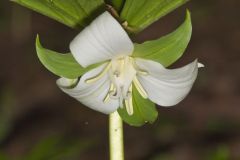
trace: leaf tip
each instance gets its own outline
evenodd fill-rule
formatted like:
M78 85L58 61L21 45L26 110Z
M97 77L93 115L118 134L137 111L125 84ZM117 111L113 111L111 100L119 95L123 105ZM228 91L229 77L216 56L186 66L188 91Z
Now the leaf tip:
M187 8L186 12L186 16L185 21L184 23L189 26L189 29L192 30L192 26L191 17L191 13Z
M36 44L37 55L38 53L38 49L42 48L42 47L39 36L37 33L35 44Z
M45 64L43 59L44 59L43 49L42 45L40 41L39 35L37 33L35 45L36 45L36 50L37 56L42 64L45 66L44 64Z
M189 9L186 9L186 18L189 19L191 18L191 13Z

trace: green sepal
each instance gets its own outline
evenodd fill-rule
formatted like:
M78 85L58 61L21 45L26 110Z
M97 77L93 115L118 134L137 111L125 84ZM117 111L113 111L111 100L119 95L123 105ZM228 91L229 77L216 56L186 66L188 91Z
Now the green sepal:
M47 49L43 48L43 47L40 42L39 37L40 36L37 36L36 41L36 49L38 57L42 64L51 72L58 76L72 79L80 77L82 75L89 70L94 68L100 64L98 64L92 65L86 68L83 68L74 58L71 53L63 54Z
M81 29L86 26L102 12L104 11L105 5L104 1L102 0L11 0L23 6L33 10L51 18L60 22L72 28Z
M147 99L145 99L138 93L137 89L136 89L133 84L133 90L132 94L133 100L133 115L129 115L126 110L126 107L120 108L119 107L118 112L124 122L132 126L134 126L138 127L143 125L149 122L149 123L153 123L157 118L158 116L158 112L154 103Z
M172 64L180 58L183 54L191 38L192 32L192 28L190 12L188 11L187 10L186 18L183 24L179 27L173 32L159 39L145 42L141 44L134 44L135 48L134 50L133 57L137 57L142 58L149 59L160 63L166 67Z
M128 23L129 27L131 31L136 33L141 31L151 24L167 14L188 1L189 0L126 0L125 4L123 8L120 16L122 20L126 20Z

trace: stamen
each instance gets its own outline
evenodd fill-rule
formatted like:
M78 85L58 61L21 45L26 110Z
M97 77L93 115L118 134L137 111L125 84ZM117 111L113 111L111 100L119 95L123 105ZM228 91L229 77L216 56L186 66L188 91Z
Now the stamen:
M123 106L123 97L121 95L119 98L119 102L120 108L123 108L124 104Z
M114 99L118 99L118 96L116 91L111 91L109 92L110 98Z
M89 84L92 83L96 82L97 81L104 76L106 72L110 69L111 65L111 63L109 63L104 69L102 72L95 76L86 80L85 79L85 83Z
M110 76L111 84L109 88L109 90L104 99L103 102L106 103L111 99L118 100L121 108L126 107L126 110L129 115L132 115L134 111L133 106L132 87L133 83L136 87L136 88L141 96L146 99L148 97L147 93L142 86L136 76L136 74L143 75L148 75L150 74L146 71L141 69L136 65L134 60L132 57L124 56L125 57L120 57L117 59L113 59L100 74L90 79L86 80L86 83L90 83L94 82L98 80L110 69L109 76ZM128 76L127 73L128 67L134 67L135 71L134 71L135 76L132 81L132 83L129 87L125 85L129 84L128 83L127 81L125 84L125 78L128 80L126 76ZM126 90L127 88L125 87L128 87L128 90Z
M137 73L142 75L145 76L149 75L149 73L148 72L144 70L139 69L138 68Z
M132 97L129 99L125 100L126 112L127 110L128 115L133 115L134 111L133 110Z
M109 102L110 98L110 96L108 92L107 94L103 101L105 103Z
M110 98L113 98L111 97L115 94L116 90L115 87L113 83L111 83L109 90L106 96L103 101L105 103L109 102Z
M123 108L125 106L123 105L124 95L123 91L124 87L122 86L120 86L120 91L118 92L119 96L120 109L121 108Z
M132 98L132 93L131 95L132 91L132 84L129 88L128 94L130 95L127 95L128 97L129 98L124 100L126 109L128 114L131 115L133 115L134 111L133 109Z
M147 93L144 89L139 81L136 77L134 77L133 82L136 88L140 94L144 99L147 99L148 97Z
M144 76L149 75L148 71L141 69L139 67L136 63L132 57L130 57L130 60L132 64L136 70L138 74L144 75L146 75Z

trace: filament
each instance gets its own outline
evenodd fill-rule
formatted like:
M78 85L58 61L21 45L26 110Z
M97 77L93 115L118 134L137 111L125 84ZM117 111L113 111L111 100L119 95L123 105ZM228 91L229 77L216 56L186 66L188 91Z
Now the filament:
M130 93L127 99L124 100L127 113L130 115L133 115L134 111L133 109L132 94L131 95L132 91L132 84L129 88L128 94L129 93Z
M109 88L109 90L106 96L103 101L105 103L109 102L110 98L112 98L112 95L113 97L116 92L116 89L113 83L112 82Z
M138 68L137 73L142 75L145 76L149 75L149 73L148 72L144 70L139 69Z
M86 80L84 81L88 84L93 83L97 81L102 78L105 74L110 68L111 67L111 63L109 63L104 69L101 73L93 77Z
M144 99L147 99L148 97L147 93L143 87L142 86L138 79L135 77L134 76L133 82L136 88L140 94Z

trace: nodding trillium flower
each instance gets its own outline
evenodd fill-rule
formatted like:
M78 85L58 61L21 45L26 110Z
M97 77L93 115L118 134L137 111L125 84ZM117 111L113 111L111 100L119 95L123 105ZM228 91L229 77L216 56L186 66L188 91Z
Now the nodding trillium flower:
M80 79L69 79L63 77L57 80L57 84L64 92L73 97L85 105L95 110L108 114L114 112L120 107L125 106L128 114L133 115L133 99L132 95L133 87L134 86L143 98L148 99L161 106L172 106L183 100L190 90L197 76L198 68L204 66L196 61L197 60L181 68L175 69L167 69L161 64L151 60L133 57L131 56L134 50L134 46L128 35L119 23L107 12L105 12L98 17L87 27L71 42L70 47L71 52L76 61L83 67L87 67L93 64L103 62L100 66L85 73Z

